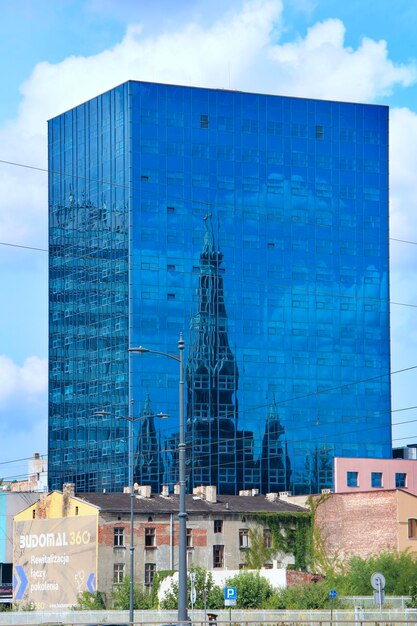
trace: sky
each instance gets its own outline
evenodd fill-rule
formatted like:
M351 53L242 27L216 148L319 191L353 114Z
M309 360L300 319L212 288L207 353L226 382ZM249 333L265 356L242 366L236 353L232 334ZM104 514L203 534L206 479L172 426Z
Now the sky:
M394 447L417 442L417 132L417 50L415 44L417 3L411 0L348 0L155 0L0 0L0 302L1 306L0 343L0 479L27 474L27 459L36 452L47 454L47 321L48 308L47 243L48 239L47 162L47 120L129 79L388 105L390 109L390 212L392 421Z

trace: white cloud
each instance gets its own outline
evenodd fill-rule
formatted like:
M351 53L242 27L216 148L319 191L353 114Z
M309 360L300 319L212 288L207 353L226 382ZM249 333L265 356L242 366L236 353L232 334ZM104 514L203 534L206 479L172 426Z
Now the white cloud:
M39 398L44 399L47 389L47 360L32 356L26 358L22 366L17 365L12 359L4 355L0 355L0 410L7 406L20 405L23 399L26 399L28 403L31 403Z
M279 44L283 6L281 0L253 0L232 11L227 11L208 27L191 22L157 36L147 36L140 25L132 25L121 42L110 49L89 57L72 56L59 63L39 63L21 89L22 99L17 118L0 128L0 141L3 159L46 168L46 120L128 79L134 79L212 87L229 87L246 90L324 98L371 101L391 91L397 84L408 85L416 78L414 65L400 66L389 61L386 43L363 39L357 50L344 46L345 28L340 20L330 19L311 27L304 38L300 37L293 43ZM5 233L10 241L44 246L47 229L47 178L45 173L2 166L0 173L0 232Z
M410 233L417 233L417 179L416 175L417 165L417 114L405 108L391 110L390 115L390 165L391 183L390 187L391 203L391 233L395 238L410 239Z
M236 84L245 81L248 73L254 76L269 43L270 32L277 26L282 12L282 0L253 0L234 13L227 13L210 27L205 28L195 23L182 24L175 32L167 32L155 37L147 37L140 25L132 25L121 42L110 49L89 57L72 56L57 64L44 62L37 64L30 77L21 87L22 99L17 118L0 127L0 142L3 159L47 169L47 143L46 136L47 120L129 79L226 88L231 73ZM47 229L47 173L3 165L0 171L0 232L7 233L7 240L23 244L44 245Z
M387 45L385 41L374 41L365 37L357 49L345 46L345 27L339 19L328 19L309 28L306 36L292 43L270 47L270 58L276 63L280 87L285 94L331 99L335 100L373 102L376 98L390 94L396 85L408 86L416 80L416 65L395 65L388 57Z

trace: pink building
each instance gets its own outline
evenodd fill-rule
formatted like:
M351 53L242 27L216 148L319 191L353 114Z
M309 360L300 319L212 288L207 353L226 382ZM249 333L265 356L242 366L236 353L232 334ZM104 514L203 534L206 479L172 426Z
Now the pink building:
M334 457L334 493L365 492L380 490L405 489L410 494L417 495L417 460L364 458L350 458Z

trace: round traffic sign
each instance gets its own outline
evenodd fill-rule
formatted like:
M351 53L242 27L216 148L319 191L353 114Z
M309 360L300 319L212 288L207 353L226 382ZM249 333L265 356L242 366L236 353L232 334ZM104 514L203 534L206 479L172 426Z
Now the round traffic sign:
M383 590L385 587L385 578L383 574L377 572L372 574L371 579L371 584L374 590L379 591L379 590Z

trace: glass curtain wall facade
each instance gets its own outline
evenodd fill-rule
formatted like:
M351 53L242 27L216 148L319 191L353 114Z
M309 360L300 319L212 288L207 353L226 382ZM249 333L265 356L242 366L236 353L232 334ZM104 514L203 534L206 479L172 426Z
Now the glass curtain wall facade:
M389 457L391 452L388 254L388 108L380 106L342 103L136 82L128 82L56 118L49 122L50 212L50 363L49 472L50 488L58 488L66 481L75 482L77 491L119 491L128 481L128 432L126 416L135 416L135 480L156 490L178 481L178 368L172 360L154 354L128 355L129 346L141 346L174 355L180 331L185 339L185 401L188 487L216 484L219 493L236 493L240 490L314 492L333 487L332 456ZM170 417L160 421L154 416L161 411Z

